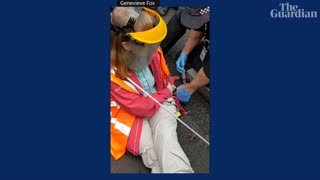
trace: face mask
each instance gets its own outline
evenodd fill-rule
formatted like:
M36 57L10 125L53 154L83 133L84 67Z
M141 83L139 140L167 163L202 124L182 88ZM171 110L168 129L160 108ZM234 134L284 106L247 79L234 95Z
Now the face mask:
M135 71L139 71L143 69L148 66L152 58L147 59L147 57L143 56L138 57L136 60L132 60L130 61L129 59L129 62L127 66L128 68L133 70Z

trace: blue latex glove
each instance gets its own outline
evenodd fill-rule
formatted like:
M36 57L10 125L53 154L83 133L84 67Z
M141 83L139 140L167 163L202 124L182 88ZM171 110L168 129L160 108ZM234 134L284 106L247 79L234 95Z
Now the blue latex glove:
M187 57L187 55L183 53L181 53L177 61L176 62L176 67L178 72L183 73L185 72L184 66L186 65Z
M184 86L180 88L178 88L176 95L176 96L179 100L180 102L185 103L189 102L189 101L191 97L192 93L190 93L186 91Z

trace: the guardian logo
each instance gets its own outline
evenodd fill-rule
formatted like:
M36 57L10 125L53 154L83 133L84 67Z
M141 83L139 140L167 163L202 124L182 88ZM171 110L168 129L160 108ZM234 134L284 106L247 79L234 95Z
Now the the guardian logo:
M273 18L317 18L317 11L307 11L302 8L299 8L298 5L292 5L287 2L288 3L280 3L279 5L279 9L272 9L270 12L270 16Z

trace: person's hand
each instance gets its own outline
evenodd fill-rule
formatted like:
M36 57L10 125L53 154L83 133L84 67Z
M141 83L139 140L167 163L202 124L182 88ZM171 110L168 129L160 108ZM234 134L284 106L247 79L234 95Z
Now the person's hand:
M178 72L183 73L185 72L184 66L186 65L187 57L187 55L183 53L182 52L176 62L176 67Z
M177 87L173 84L169 83L168 82L167 87L171 92L171 95L173 93L176 88Z
M184 103L188 103L191 97L192 93L187 92L185 89L185 85L181 85L177 88L177 92L175 93L177 98L178 98L180 102Z
M168 77L167 80L168 83L174 84L175 81L181 78L178 76L170 76L172 77Z

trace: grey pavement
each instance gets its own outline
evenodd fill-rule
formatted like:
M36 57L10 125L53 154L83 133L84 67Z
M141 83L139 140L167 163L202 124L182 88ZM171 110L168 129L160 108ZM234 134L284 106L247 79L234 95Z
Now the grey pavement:
M198 91L193 94L189 103L182 105L188 113L180 118L182 120L203 137L210 142L209 135L209 119L210 115L209 108L209 91L204 89ZM178 134L178 138L182 148L186 154L190 161L192 167L196 173L209 173L209 165L210 159L209 152L210 154L209 146L188 129L178 122L178 126L177 130ZM111 157L111 173L150 173L150 169L148 169L144 166L142 162L141 157L126 153L120 160L116 161ZM186 35L180 39L170 51L165 55L167 62L169 68L172 76L179 75L175 68L175 62L177 57L183 46L186 39ZM167 23L175 12L175 9L170 8L166 16L163 17ZM178 82L174 85L178 86L182 82Z

